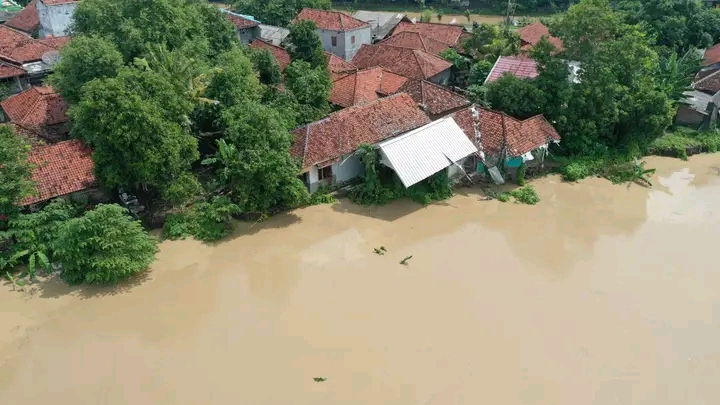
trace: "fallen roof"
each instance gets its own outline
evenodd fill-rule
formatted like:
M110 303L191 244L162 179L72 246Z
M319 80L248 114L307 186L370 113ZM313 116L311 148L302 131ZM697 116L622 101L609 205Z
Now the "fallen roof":
M5 25L31 34L36 32L40 26L40 22L36 4L37 0L32 0L24 9L7 22L6 21Z
M326 57L327 65L329 71L331 75L331 79L334 81L346 75L354 72L358 70L356 66L349 62L333 54L328 52L324 52Z
M85 190L95 185L94 166L91 156L92 151L79 140L70 140L52 145L38 147L31 150L28 159L34 166L32 178L36 185L37 194L25 198L20 203L24 206L45 201L79 191Z
M468 138L481 148L484 153L499 154L504 150L511 156L517 157L555 141L560 141L560 136L550 123L541 114L521 121L500 112L487 109L474 105L456 112L451 115L463 130Z
M692 108L697 111L703 114L708 114L708 105L713 102L713 96L702 91L695 90L693 91L687 91L683 92L685 98L683 101Z
M422 80L409 80L397 91L407 93L428 113L433 116L437 116L446 114L454 110L470 105L470 101L458 94L447 88L434 83Z
M348 14L338 11L303 8L295 20L309 20L314 22L319 29L338 31L345 31L357 29L365 27L371 27L368 23L355 18Z
M365 102L377 100L382 95L394 94L409 79L391 72L380 67L377 67L350 73L333 82L329 101L334 104L343 107L348 107Z
M392 36L378 43L380 44L389 45L405 48L421 50L434 55L438 55L442 52L450 48L448 45L416 32L405 31Z
M484 83L489 83L498 79L507 73L520 78L526 78L531 79L538 76L537 63L533 60L528 58L515 56L500 56L496 61L486 79Z
M52 87L33 87L9 98L1 102L0 105L5 113L9 121L26 129L39 130L46 126L59 124L69 121L66 113L68 108L67 104L60 95L54 92Z
M381 161L395 171L405 187L409 187L429 177L468 156L479 151L466 136L463 131L450 116L433 122L400 136L382 142L378 144L382 157Z
M403 48L394 46L378 44L379 45L367 45L363 44L356 54L352 59L352 63L359 68L367 68L379 66L406 77L418 79L428 79L452 67L451 63L441 58L423 51Z
M550 35L549 29L545 25L538 21L530 24L517 30L516 32L520 37L521 40L527 44L520 48L526 50L528 50L539 43L543 37L544 37L559 50L563 49L562 41L558 38Z
M256 39L251 42L249 46L256 49L264 49L270 52L273 56L279 65L280 69L284 71L287 66L291 63L291 59L290 55L287 50L283 48L269 43L264 40L260 39Z
M308 124L293 131L294 141L291 150L291 155L301 161L302 170L306 171L314 165L327 165L344 155L354 152L362 144L373 144L414 129L431 122L429 118L407 94L402 93L367 103L358 105L338 111L319 121Z
M402 21L397 26L393 32L393 36L403 32L416 32L448 45L449 46L454 46L458 45L460 36L464 31L463 26L435 23L431 23Z
M365 22L369 23L375 36L380 39L385 38L399 23L405 16L405 14L389 12L384 12L361 10L357 10L353 15L353 17Z

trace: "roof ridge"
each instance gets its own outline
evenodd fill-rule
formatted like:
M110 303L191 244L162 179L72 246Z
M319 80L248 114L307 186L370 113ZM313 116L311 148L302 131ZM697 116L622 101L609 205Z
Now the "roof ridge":
M709 78L714 76L720 73L720 69L719 69L714 72L713 72L697 81L694 83L693 84L693 89L696 85L700 84L705 81Z

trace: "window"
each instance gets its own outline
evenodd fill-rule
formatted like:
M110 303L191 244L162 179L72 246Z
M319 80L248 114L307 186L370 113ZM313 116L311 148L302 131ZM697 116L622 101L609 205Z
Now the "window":
M351 36L351 44L355 44L355 36L353 36L355 35Z
M320 168L318 170L318 180L321 180L328 179L332 178L332 166L326 166L328 167Z
M332 38L331 36L331 44L333 47L337 46L337 37L333 36Z

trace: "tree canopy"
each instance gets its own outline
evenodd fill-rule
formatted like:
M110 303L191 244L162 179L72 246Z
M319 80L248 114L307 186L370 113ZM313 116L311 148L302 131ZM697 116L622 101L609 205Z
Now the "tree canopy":
M32 167L28 161L28 153L30 149L29 145L20 136L16 135L11 125L0 125L0 229L2 229L2 222L6 220L10 216L18 211L17 205L22 198L29 195L34 192L34 185L31 180L32 172Z
M292 60L296 60L308 62L313 67L324 66L326 62L321 39L316 32L316 26L313 21L305 20L289 25L289 34L286 40L286 46L288 47Z
M303 8L324 9L330 9L331 4L330 0L235 0L234 6L237 11L252 16L265 24L283 26L287 26L297 15Z

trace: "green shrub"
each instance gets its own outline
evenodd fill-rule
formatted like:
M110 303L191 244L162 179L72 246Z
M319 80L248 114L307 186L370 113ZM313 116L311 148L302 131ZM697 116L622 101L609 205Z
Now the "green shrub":
M517 168L516 173L517 183L520 187L525 185L525 181L526 167L524 163L523 163Z
M688 149L700 152L708 152L712 153L720 150L720 134L717 130L711 131L698 131L687 128L679 128L674 132L663 136L653 141L648 150L649 154L664 155L673 155L686 161L688 157Z
M214 242L222 239L229 235L233 231L232 216L241 213L240 207L231 201L229 197L223 196L214 196L210 202L201 201L194 204L187 208L182 212L168 215L163 229L165 237L169 239L183 239L191 236L203 242Z
M537 204L540 200L540 199L534 188L529 185L508 192L502 193L498 196L498 200L502 202L508 202L512 198L515 203L520 203L524 204L533 205Z
M310 205L332 204L338 201L330 194L331 190L326 187L321 187L310 195L309 204Z

